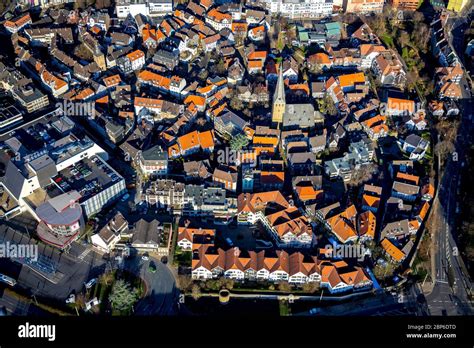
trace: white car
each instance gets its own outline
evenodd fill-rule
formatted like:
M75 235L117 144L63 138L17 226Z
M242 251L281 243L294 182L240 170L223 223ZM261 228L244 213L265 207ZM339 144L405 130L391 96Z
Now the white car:
M149 257L147 255L143 255L142 258L143 261L148 261L149 259Z
M68 303L75 303L75 295L73 294L71 294L66 300L65 302Z
M85 286L88 290L89 289L95 284L97 283L97 279L95 278L94 278L90 280L85 284Z

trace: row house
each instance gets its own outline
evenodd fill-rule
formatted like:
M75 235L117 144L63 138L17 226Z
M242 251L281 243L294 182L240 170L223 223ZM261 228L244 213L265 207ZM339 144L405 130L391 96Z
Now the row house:
M32 45L40 44L45 44L49 46L52 44L53 40L57 37L61 38L65 43L70 44L74 44L74 39L72 29L68 27L62 27L60 28L29 28L25 30L25 35L29 40Z
M30 13L27 13L15 18L5 21L3 25L7 31L13 34L16 33L25 27L31 24L32 20L29 14Z
M52 73L48 71L44 65L38 61L32 58L30 61L37 73L41 82L52 94L56 98L68 91L69 87L68 82L58 77Z
M192 278L204 280L217 278L221 276L239 281L262 281L279 282L286 281L291 284L300 285L311 282L318 282L331 293L337 293L352 290L366 290L372 288L372 282L360 267L350 267L344 262L332 262L328 260L319 260L313 256L308 256L298 252L290 254L281 250L274 252L262 251L258 252L252 251L244 252L235 247L225 251L206 244L193 244Z
M206 188L202 185L187 185L170 180L162 180L151 181L149 185L142 193L142 198L150 205L154 205L165 208L170 212L174 214L189 216L199 216L212 219L215 223L228 223L235 215L237 211L237 203L236 199L227 197L224 189L216 187L212 187Z
M180 157L181 156L185 157L201 150L208 152L212 152L214 148L214 136L213 131L206 131L202 132L194 131L178 137L177 141L174 145L170 146L168 150L170 158Z
M185 226L178 228L178 233L177 244L182 250L187 251L193 251L193 245L213 244L215 239L215 229L195 228L189 228L189 220L185 221Z
M223 224L228 224L234 217L237 211L237 199L226 196L226 190L218 187L210 187L206 188L202 185L186 185L184 195L182 214L192 216L200 216L206 219L211 219L211 222Z
M238 174L235 168L221 166L221 167L215 169L212 178L213 182L227 190L232 192L236 192L237 188Z
M260 221L268 230L278 246L283 248L290 247L310 247L313 242L313 233L312 228L307 218L297 208L293 206L283 197L279 191L264 192L252 194L246 193L239 195L237 202L237 214L239 223L249 224L253 224Z
M173 180L157 180L149 183L149 186L144 189L142 195L142 199L150 205L155 205L168 208L170 210L172 209L181 210L184 203L184 195L185 185L177 182Z
M401 198L402 200L411 202L415 201L418 196L420 190L419 186L406 183L398 181L394 181L393 185L392 186L392 196L394 197Z
M167 174L168 170L168 156L167 152L163 150L160 146L156 145L146 150L139 152L138 161L141 172L146 175L163 175Z

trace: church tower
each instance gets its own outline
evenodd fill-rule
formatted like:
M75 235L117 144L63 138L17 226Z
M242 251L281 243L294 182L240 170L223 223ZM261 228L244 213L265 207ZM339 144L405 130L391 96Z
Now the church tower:
M272 116L272 122L279 124L283 121L283 115L285 111L286 103L285 98L285 94L283 76L283 68L281 63L279 67L278 78L276 88L273 99Z

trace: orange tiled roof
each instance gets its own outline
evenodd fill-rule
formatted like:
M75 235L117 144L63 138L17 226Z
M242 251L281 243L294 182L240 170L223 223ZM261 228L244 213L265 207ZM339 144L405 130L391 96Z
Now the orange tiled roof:
M214 147L214 135L212 131L207 131L199 133L199 139L201 147L201 148L205 149Z
M289 89L292 90L301 90L305 92L307 96L308 94L309 96L310 92L309 87L307 83L299 83L297 84L292 84L288 85Z
M357 83L365 83L365 76L363 72L357 72L359 73L348 74L342 75L338 77L340 85L342 88L352 86Z
M392 98L390 97L387 99L388 109L392 110L407 111L411 113L415 112L415 102L412 100L403 99L397 98Z
M190 103L194 103L197 106L203 107L206 103L206 99L204 97L195 95L189 95L185 98L184 103L186 104Z
M31 21L31 17L30 17L29 13L28 13L16 20L15 21L7 20L4 25L8 27L20 27L22 26L29 21Z
M116 74L117 75L108 76L110 77L105 77L103 80L106 87L112 87L117 85L121 82L121 78L120 75Z
M346 210L326 220L330 227L333 233L337 236L340 241L345 242L358 236L355 229L355 220L357 213L355 206L353 205L347 207Z
M366 194L364 194L362 198L362 200L363 204L368 206L371 207L378 208L380 203L380 197L377 197Z
M151 83L156 86L161 87L165 89L169 89L171 80L168 78L164 76L145 70L144 70L139 73L139 74L138 78L144 81L147 81Z
M419 181L420 178L418 176L405 173L401 172L397 172L396 177L396 178L401 179L412 182L413 183L416 185L418 185Z
M235 22L235 20L232 24L232 30L234 33L238 31L245 32L247 32L248 24L245 22Z
M100 98L95 101L97 103L103 104L107 104L109 101L109 97L110 96L106 95Z
M265 60L267 56L267 51L254 51L250 53L249 53L247 57L249 61L250 60Z
M373 239L375 235L376 225L376 218L374 214L370 211L366 211L360 215L359 222L359 235L372 238Z
M331 61L329 57L326 53L318 53L311 55L309 58L309 60L313 61L318 64L330 64L331 62Z
M396 261L399 262L403 260L405 256L406 255L389 240L385 238L381 241L381 245L384 250Z
M264 33L265 31L265 27L262 25L251 29L250 28L250 32L252 32L252 35L256 36L260 34L260 33Z
M429 208L430 208L430 204L428 202L424 202L420 211L418 214L418 215L422 221L424 221L428 212Z
M143 42L145 42L149 39L156 41L156 36L157 30L153 28L148 24L147 24L143 27L142 32Z
M230 14L226 13L219 12L216 8L212 9L208 12L207 16L217 22L221 22L226 21L230 22L232 21L232 17Z
M128 57L130 61L134 61L145 56L143 51L139 50L136 50L126 55Z
M157 108L161 109L163 104L163 100L159 99L147 98L139 97L135 97L134 102L134 106L138 106L150 108Z

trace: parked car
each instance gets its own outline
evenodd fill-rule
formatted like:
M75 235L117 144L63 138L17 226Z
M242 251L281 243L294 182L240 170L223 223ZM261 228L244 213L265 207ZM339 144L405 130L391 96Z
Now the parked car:
M90 289L91 287L97 283L97 278L94 278L90 280L85 284L86 289Z
M148 269L150 273L151 272L152 273L156 273L157 268L155 264L152 262L151 262Z
M232 241L228 236L225 240L230 247L233 247L234 245L233 241Z

